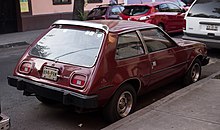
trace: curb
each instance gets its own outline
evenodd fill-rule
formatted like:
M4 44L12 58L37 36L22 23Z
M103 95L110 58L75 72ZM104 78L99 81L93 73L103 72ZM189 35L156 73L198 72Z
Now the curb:
M16 46L29 45L27 42L23 41L24 42L19 42L9 43L1 45L0 44L0 48L8 48Z
M207 82L212 79L219 80L220 75L220 71L219 71L197 82L183 88L161 99L148 106L145 107L126 117L102 129L103 130L111 130L120 129L120 127L125 125L125 126L134 120L140 117L145 114L154 110L160 106L173 101L178 99L185 95L191 91L201 87L203 87L201 86Z

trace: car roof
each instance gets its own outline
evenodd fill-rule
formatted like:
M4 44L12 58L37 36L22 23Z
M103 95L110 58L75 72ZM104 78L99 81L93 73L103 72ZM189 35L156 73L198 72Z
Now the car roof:
M170 1L163 1L159 2L148 2L141 4L129 4L124 7L129 6L147 6L151 7L159 5L165 3L174 3Z
M155 27L156 26L151 24L140 22L131 21L123 20L92 20L91 22L103 24L108 26L109 27L109 31L112 32L122 32L131 30L135 30L143 28Z
M115 32L119 33L133 30L156 27L157 26L148 23L138 22L133 21L119 20L94 20L84 21L66 20L58 20L52 25L72 25L88 27L96 28L101 29L107 32L107 31L111 32Z
M95 8L107 7L119 6L123 6L123 4L100 4L102 5L97 5L97 7Z

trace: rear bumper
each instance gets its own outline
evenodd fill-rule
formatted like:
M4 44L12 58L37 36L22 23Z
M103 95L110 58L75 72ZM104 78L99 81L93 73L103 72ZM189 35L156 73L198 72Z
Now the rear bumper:
M0 129L3 130L8 130L10 126L10 121L9 117L5 116L4 114L0 114Z
M65 89L59 88L52 86L40 83L30 80L18 77L12 76L8 76L8 84L24 92L23 94L27 96L34 95L38 95L47 98L57 101L58 101L66 105L72 105L80 108L89 109L97 108L98 106L98 96L96 95L89 96L80 94L75 92L70 91Z
M186 40L190 40L197 41L204 43L208 46L206 47L212 48L216 48L220 49L220 40L218 39L211 38L206 36L207 35L197 35L184 32L184 36L182 38Z

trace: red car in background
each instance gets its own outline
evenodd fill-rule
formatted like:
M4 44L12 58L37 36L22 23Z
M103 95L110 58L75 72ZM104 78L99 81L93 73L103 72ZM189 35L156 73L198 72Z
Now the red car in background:
M185 14L185 10L180 8L179 6L172 2L149 2L151 3L139 4L135 4L124 6L125 9L123 11L120 15L121 19L126 20L137 21L149 23L154 24L158 26L168 33L179 32L183 31L183 28L185 28L185 22L184 18Z

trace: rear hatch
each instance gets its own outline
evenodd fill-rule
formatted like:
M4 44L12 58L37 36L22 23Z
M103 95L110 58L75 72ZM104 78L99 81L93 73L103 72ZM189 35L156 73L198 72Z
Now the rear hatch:
M139 21L140 18L144 16L149 15L151 11L149 10L152 8L146 5L128 5L130 6L125 6L125 9L123 11L120 15L124 21L125 20L138 21Z
M28 78L38 82L54 85L54 86L63 87L71 89L78 88L82 89L84 88L97 61L102 44L104 37L104 33L102 30L90 28L74 26L70 28L67 26L63 26L59 25L58 27L53 28L38 41L30 50L28 54L24 58L18 66L18 71L20 76Z

